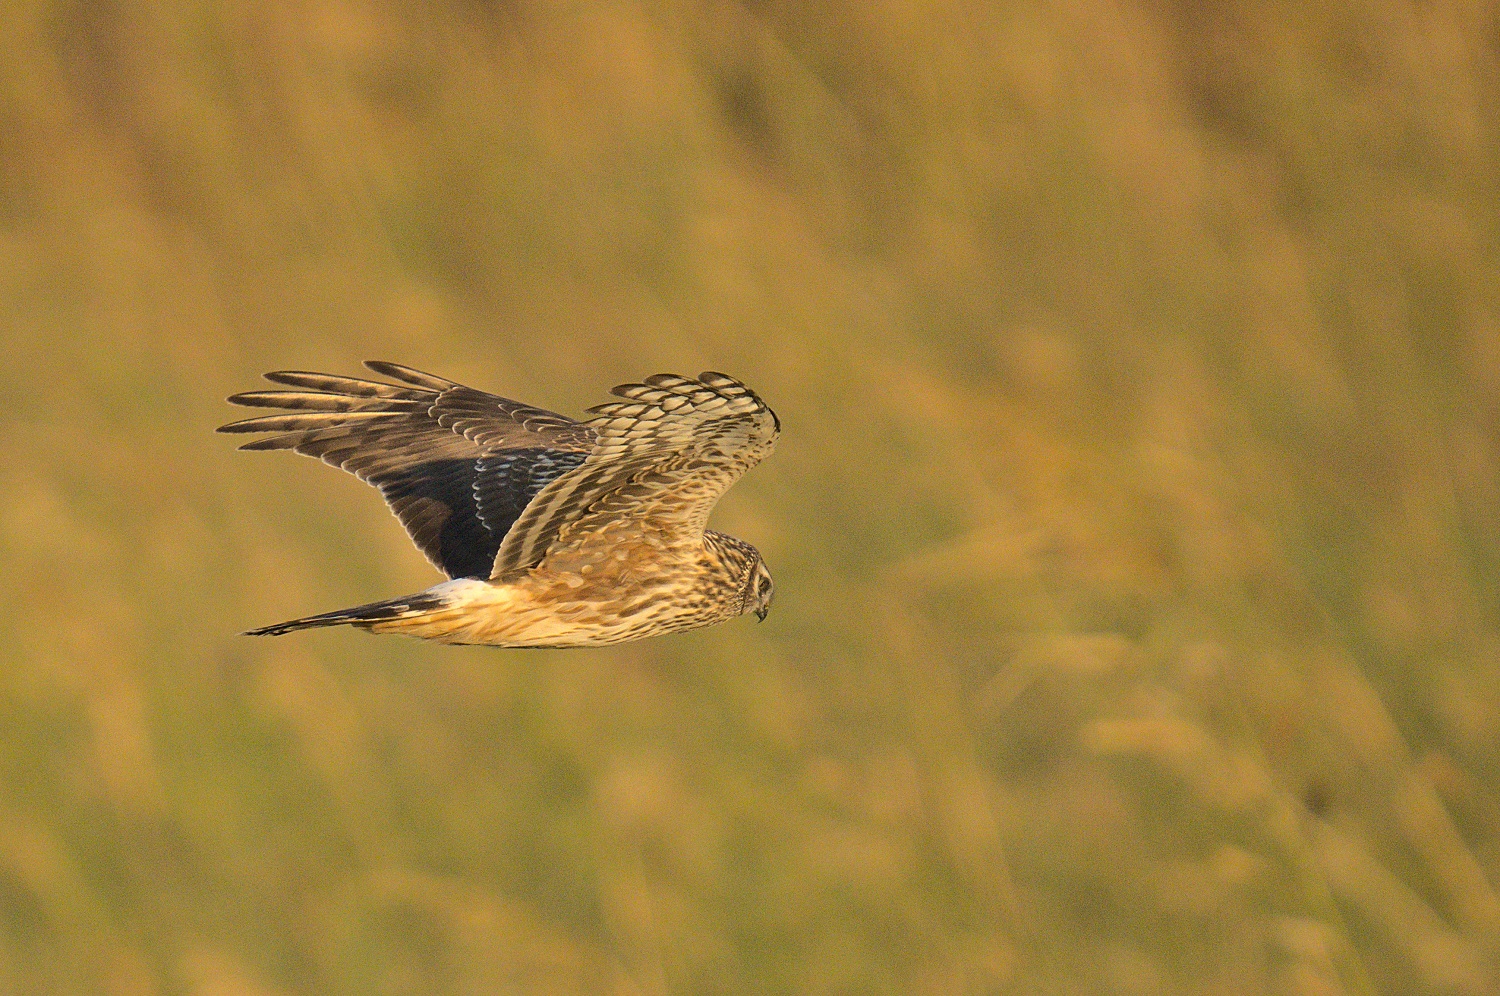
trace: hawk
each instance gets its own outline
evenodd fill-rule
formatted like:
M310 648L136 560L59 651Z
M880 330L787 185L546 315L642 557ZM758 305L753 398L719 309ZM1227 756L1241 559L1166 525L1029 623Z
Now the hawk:
M245 450L291 450L343 469L378 488L419 549L450 579L417 594L292 620L249 631L248 635L277 635L308 628L349 625L375 633L398 633L450 644L557 648L607 645L719 623L752 611L763 621L774 597L773 581L757 549L742 540L705 528L711 509L732 484L773 450L780 420L748 386L721 373L704 372L695 379L664 373L612 389L621 400L593 407L587 420L577 421L393 363L369 361L364 366L396 383L296 371L268 372L266 379L295 390L255 391L231 396L233 405L286 410L221 426L219 432L266 434L240 447Z

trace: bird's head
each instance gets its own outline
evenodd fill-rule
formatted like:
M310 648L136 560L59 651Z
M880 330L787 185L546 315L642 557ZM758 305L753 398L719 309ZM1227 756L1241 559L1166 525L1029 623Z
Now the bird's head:
M741 613L754 611L759 621L764 621L774 598L774 585L768 569L761 558L757 556L754 561L745 590L745 594Z
M735 585L738 591L738 615L754 612L761 621L765 619L774 597L774 585L768 569L756 548L744 541L710 529L704 532L705 544L718 560L723 579Z

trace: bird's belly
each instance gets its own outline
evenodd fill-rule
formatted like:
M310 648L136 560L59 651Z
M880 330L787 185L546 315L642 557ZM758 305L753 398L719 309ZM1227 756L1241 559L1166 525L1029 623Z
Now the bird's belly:
M668 591L638 590L626 592L614 586L561 584L533 576L512 585L483 582L448 583L455 587L449 605L417 616L377 623L370 629L376 633L398 633L443 643L510 647L563 648L605 646L640 638L704 626L721 620L705 612L697 599L682 599Z

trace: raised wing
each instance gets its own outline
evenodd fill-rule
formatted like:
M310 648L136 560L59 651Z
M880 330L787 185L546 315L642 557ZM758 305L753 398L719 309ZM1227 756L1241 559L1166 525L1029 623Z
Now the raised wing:
M534 498L501 544L491 577L495 579L537 565L551 553L587 542L589 536L623 520L639 524L648 520L654 529L681 537L700 538L712 508L733 483L771 452L780 430L779 419L748 386L723 374L705 371L695 380L669 374L653 375L643 384L620 385L611 392L627 400L604 404L589 410L596 416L584 424L595 434L595 446L579 467L553 480Z
M288 450L322 459L377 487L418 547L436 567L452 577L487 577L503 540L529 502L552 480L581 465L593 446L594 430L585 424L392 363L368 361L366 367L401 383L395 384L297 371L268 372L266 379L299 390L248 392L228 399L242 406L288 409L287 413L252 418L220 427L219 432L271 434L239 447L246 450Z

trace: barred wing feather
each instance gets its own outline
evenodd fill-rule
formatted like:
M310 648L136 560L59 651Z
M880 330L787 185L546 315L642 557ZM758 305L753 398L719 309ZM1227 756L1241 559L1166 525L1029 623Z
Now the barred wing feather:
M552 480L533 498L500 545L491 576L495 580L542 563L551 552L582 543L622 521L652 524L657 530L695 541L700 540L711 509L735 481L772 451L780 429L778 418L749 387L723 374L706 371L695 380L671 374L656 374L641 384L620 385L611 392L626 400L608 403L589 410L595 417L582 424L594 434L594 446L579 466Z

